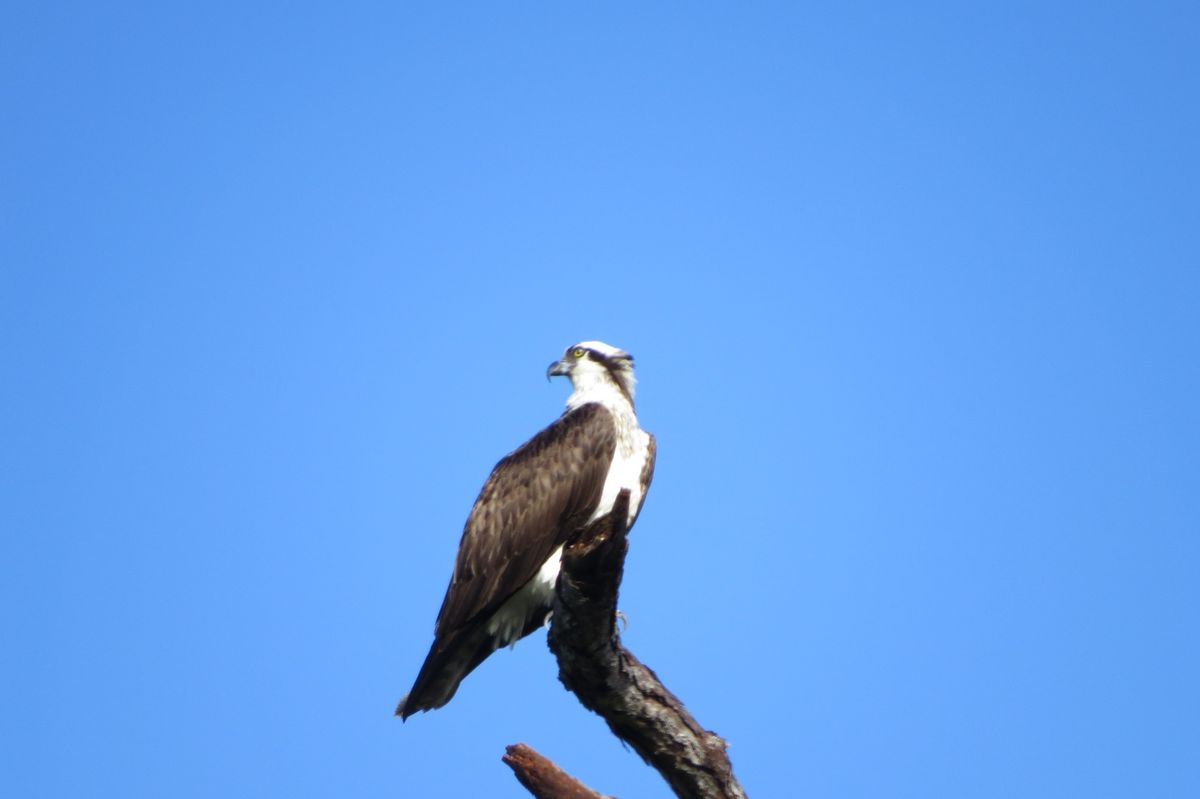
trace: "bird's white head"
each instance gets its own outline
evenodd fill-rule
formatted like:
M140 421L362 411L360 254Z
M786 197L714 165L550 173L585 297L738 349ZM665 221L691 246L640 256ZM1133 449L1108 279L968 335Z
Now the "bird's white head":
M566 376L570 378L574 390L567 403L568 408L573 409L589 402L600 402L607 405L624 400L632 411L636 382L633 366L633 358L629 353L603 342L593 340L580 342L567 348L561 359L552 363L547 370L547 377Z

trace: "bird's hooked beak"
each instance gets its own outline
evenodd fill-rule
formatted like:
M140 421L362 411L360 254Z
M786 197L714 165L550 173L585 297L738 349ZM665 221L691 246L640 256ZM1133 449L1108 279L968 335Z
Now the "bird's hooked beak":
M566 362L566 358L551 363L546 372L546 376L548 381L555 376L569 376L570 372L570 364Z

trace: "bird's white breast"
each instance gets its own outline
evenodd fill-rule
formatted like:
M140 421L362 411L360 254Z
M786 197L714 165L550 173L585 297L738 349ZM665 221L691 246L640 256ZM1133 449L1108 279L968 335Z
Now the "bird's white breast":
M629 398L624 395L602 369L597 368L587 375L574 375L575 391L568 399L567 407L572 410L593 402L604 406L610 413L616 429L616 445L613 458L603 487L600 501L588 520L589 523L611 512L617 496L622 489L629 489L630 496L628 524L632 525L640 506L643 493L641 475L649 453L649 435L641 429Z
M623 420L618 417L618 440L598 505L589 518L589 523L611 512L617 497L622 489L629 489L630 495L627 525L632 525L641 503L643 490L642 476L649 450L649 435L638 427L635 420Z

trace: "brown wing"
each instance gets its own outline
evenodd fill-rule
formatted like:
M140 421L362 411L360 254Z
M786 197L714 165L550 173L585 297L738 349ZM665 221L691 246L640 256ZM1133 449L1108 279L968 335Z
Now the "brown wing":
M435 634L438 639L482 616L489 615L528 581L574 528L584 523L598 502L616 446L615 428L608 410L599 404L588 404L567 413L497 464L475 503L466 524L457 557L454 572L436 624Z

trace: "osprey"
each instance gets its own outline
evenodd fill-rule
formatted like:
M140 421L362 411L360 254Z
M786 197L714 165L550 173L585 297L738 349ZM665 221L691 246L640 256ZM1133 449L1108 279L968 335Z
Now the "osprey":
M621 489L630 490L628 524L631 528L642 506L653 473L656 445L654 437L640 428L634 410L633 356L601 341L584 341L572 346L546 370L547 377L568 376L574 387L561 417L497 464L481 491L466 522L450 583L436 622L434 641L410 692L400 702L395 712L403 718L447 704L464 678L496 649L510 645L545 624L550 617L564 543L575 533L606 520Z

